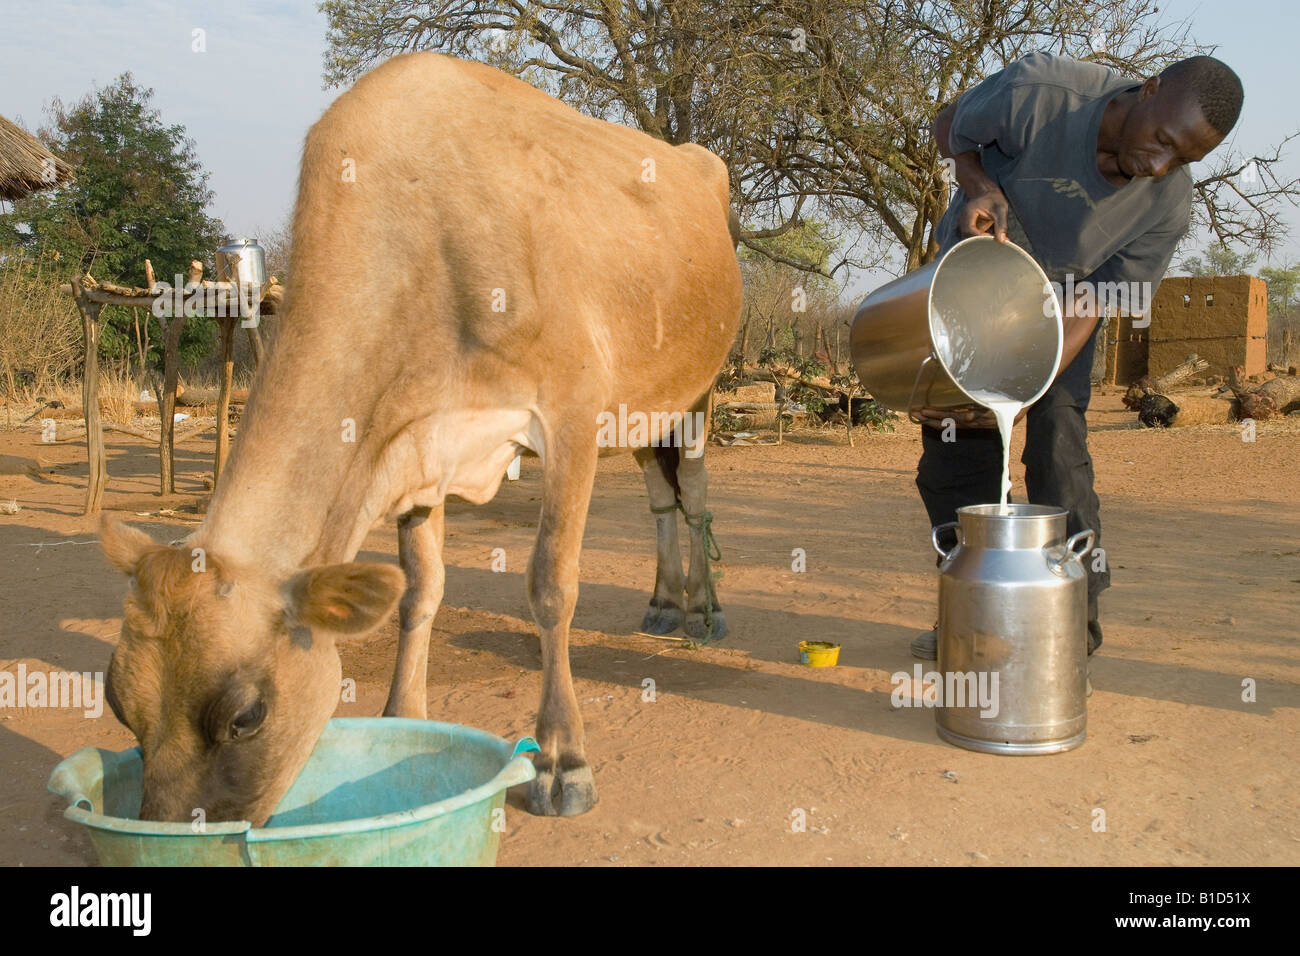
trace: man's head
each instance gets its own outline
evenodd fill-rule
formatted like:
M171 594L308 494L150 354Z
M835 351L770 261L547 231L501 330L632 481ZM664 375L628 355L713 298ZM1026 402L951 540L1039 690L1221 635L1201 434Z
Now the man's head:
M1128 177L1161 177L1187 163L1198 161L1219 145L1237 121L1243 100L1242 86L1238 77L1226 64L1211 56L1195 56L1177 62L1143 83L1121 129L1117 161L1121 172Z

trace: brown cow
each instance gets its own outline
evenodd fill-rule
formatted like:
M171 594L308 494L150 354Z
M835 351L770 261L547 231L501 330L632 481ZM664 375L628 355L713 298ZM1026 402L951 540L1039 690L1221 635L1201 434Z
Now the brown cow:
M535 732L541 747L527 805L534 814L581 814L597 801L568 663L568 634L578 589L580 547L599 453L635 450L659 516L659 569L644 627L717 637L726 629L703 559L706 480L702 456L658 451L677 471L655 467L656 428L628 434L624 448L599 448L600 428L621 410L651 417L700 409L738 328L741 288L728 211L728 178L720 159L697 145L671 146L639 132L584 116L517 79L480 64L422 52L397 57L364 77L329 108L307 136L293 227L293 283L276 343L258 375L239 436L202 525L183 548L162 547L137 530L107 522L102 531L105 553L134 581L109 676L109 701L144 749L144 819L187 820L201 807L209 819L265 821L300 769L339 699L340 665L334 638L375 628L401 596L398 660L385 714L424 717L428 642L443 590L443 505L448 494L481 504L493 498L509 462L521 451L541 457L543 496L537 540L527 572L527 594L542 637L543 691ZM397 517L401 567L351 562L373 524ZM681 573L672 478L691 522L690 574Z

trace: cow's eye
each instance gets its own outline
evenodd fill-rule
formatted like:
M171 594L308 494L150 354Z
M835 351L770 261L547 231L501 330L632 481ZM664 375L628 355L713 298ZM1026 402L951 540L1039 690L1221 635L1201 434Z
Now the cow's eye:
M265 720L267 709L264 700L260 699L243 711L232 720L230 726L230 739L235 740L248 738L260 730Z
M205 741L211 745L220 745L250 738L260 730L267 716L270 698L264 690L249 682L232 680L225 689L209 698L199 715L199 727Z

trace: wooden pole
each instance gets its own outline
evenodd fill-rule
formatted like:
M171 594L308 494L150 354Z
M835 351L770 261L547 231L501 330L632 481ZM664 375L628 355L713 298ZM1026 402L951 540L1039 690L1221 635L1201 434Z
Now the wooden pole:
M184 315L177 315L169 318L165 324L164 365L163 384L159 392L160 406L160 438L159 443L160 465L160 493L164 495L175 492L174 471L174 424L176 390L178 382L178 364L179 340L183 329Z
M184 323L184 312L172 316L167 323L164 353L164 383L161 395L160 422L160 488L163 495L175 493L174 461L175 409L176 390L178 382L179 343ZM191 283L198 285L202 279L203 266L199 260L193 260L187 277Z
M137 348L137 357L139 365L138 370L139 376L143 377L146 360L140 325L139 308L134 306L132 309L134 329Z
M179 346L184 324L184 313L160 319L165 336L163 370L161 382L146 367L150 342L147 313L141 329L138 309L154 304L156 281L151 261L145 260L145 288L130 288L106 282L96 282L90 275L61 285L59 289L73 298L82 316L86 375L83 385L89 467L86 514L100 510L106 479L106 471L101 419L98 402L98 344L101 336L100 315L105 304L117 304L132 308L136 326L137 348L145 373L156 390L160 417L160 493L175 493L174 449L177 442L174 420L179 373ZM228 409L233 393L233 323L237 317L223 324L223 378L219 395L218 459L214 467L214 484L229 450ZM230 283L202 281L203 263L193 260L187 278L201 289L193 294L201 297L206 290L230 293L235 287ZM261 314L277 314L284 290L273 276L262 293ZM266 352L258 327L246 328L255 363L262 364Z
M856 394L857 390L856 386L850 384L847 388L847 407L846 429L849 446L854 448L854 442L852 429L853 425L853 408L852 401Z
M233 348L236 324L240 321L238 316L219 317L222 362L216 416L217 431L216 452L213 471L213 487L215 488L229 451L229 440L228 417L231 396L233 373ZM250 328L250 333L257 330Z
M88 488L83 514L92 515L100 512L106 479L106 460L98 398L98 346L100 335L99 320L102 306L86 299L79 281L73 280L74 297L82 317L84 357L83 380L83 407L86 426L86 436L88 455Z
M250 326L245 329L250 347L253 361L254 368L260 367L263 361L264 355L264 344L260 335L260 329L255 326Z

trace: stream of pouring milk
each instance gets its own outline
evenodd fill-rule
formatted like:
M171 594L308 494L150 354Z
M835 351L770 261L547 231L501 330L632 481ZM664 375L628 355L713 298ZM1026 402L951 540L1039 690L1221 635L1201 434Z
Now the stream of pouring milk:
M968 326L966 313L961 310L946 310L941 312L942 320L931 327L936 353L942 357L954 381L961 383L969 377L977 377L970 373L976 362L976 337ZM1003 392L987 388L969 388L963 385L968 395L993 412L1001 437L1003 449L1000 510L1006 512L1011 487L1010 472L1010 441L1015 419L1024 406L1022 402L1011 398ZM987 372L978 376L987 380Z
M1023 406L1021 402L1008 398L1004 395L998 393L982 391L973 391L969 393L982 404L989 408L995 416L1003 447L1000 509L1005 510L1008 503L1008 497L1012 484L1010 478L1010 441L1015 419Z

